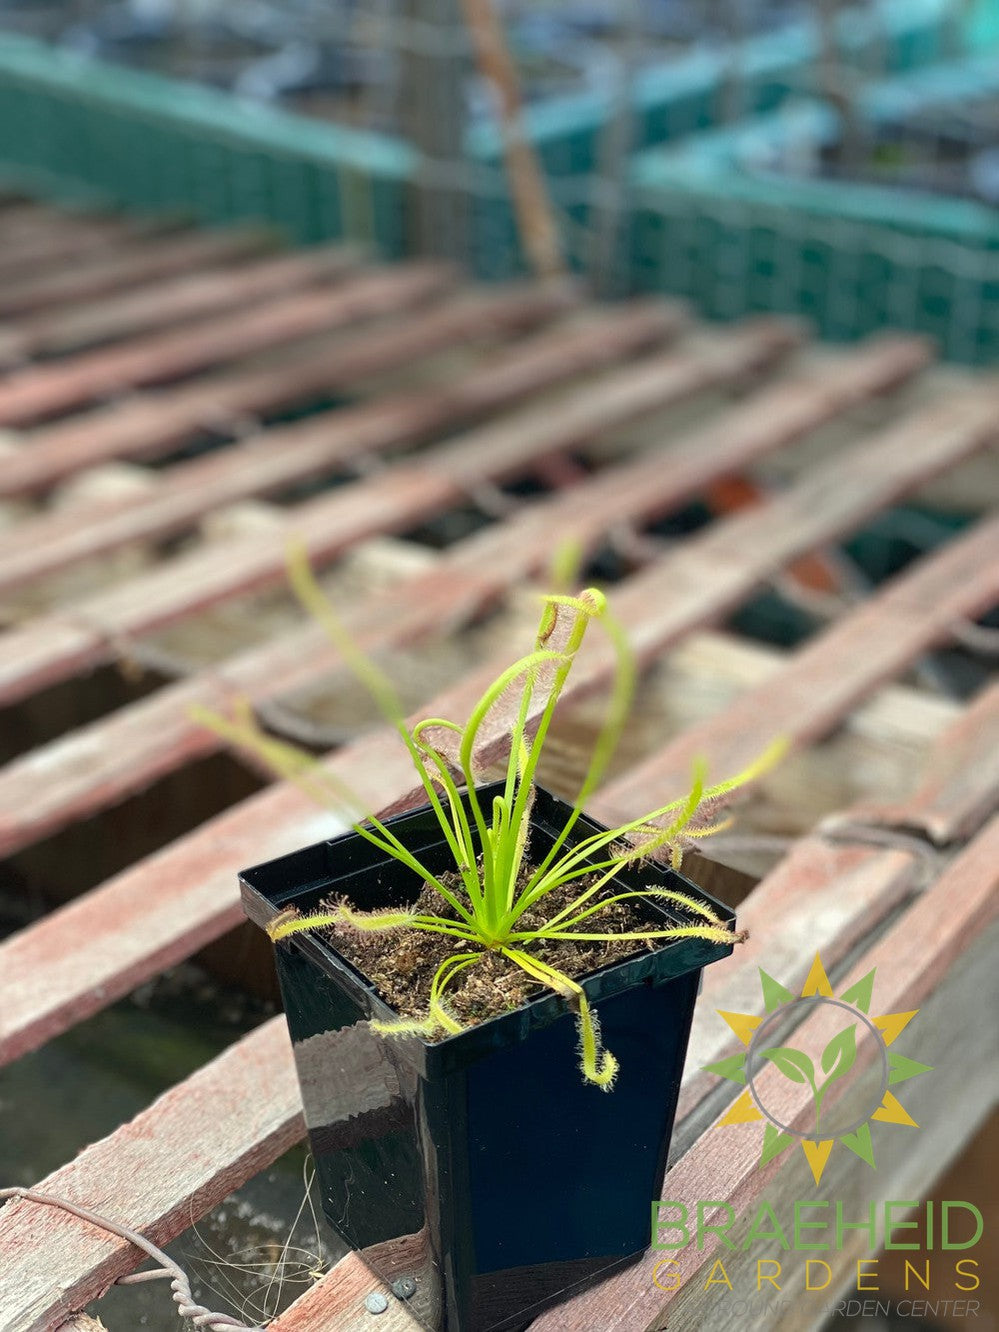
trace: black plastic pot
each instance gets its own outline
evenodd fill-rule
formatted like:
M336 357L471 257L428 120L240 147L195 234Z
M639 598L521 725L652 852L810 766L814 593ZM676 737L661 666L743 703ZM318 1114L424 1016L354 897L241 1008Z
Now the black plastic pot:
M651 1201L659 1196L701 968L733 951L730 946L685 938L590 973L581 983L599 1016L605 1046L621 1061L618 1080L609 1094L583 1082L578 1068L576 1022L560 997L550 994L437 1043L374 1034L368 1020L394 1016L368 980L320 937L304 933L277 945L277 964L325 1215L342 1239L407 1300L412 1313L434 1332L480 1332L521 1327L548 1305L641 1256L649 1241ZM416 875L352 832L246 871L240 876L245 912L261 926L291 904L308 913L329 895L344 895L365 911L412 902L421 887ZM448 848L429 808L392 818L392 828L433 872L449 867ZM668 868L647 864L619 875L623 887L673 886L704 901L729 923L734 914ZM570 813L567 804L539 789L533 812L529 850L543 855ZM646 903L651 921L678 920L677 913ZM580 818L572 843L601 827ZM480 791L486 809L499 785Z

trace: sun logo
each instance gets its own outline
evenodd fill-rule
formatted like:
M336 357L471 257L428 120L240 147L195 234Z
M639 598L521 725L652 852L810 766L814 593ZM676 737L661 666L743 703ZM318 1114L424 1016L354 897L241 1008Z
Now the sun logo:
M875 978L874 969L836 998L818 953L798 997L760 968L765 1016L717 1010L746 1049L703 1068L745 1088L718 1126L765 1121L760 1167L765 1166L788 1147L799 1141L817 1185L820 1181L834 1144L838 1141L873 1168L875 1164L870 1122L919 1127L889 1088L932 1069L889 1049L919 1010L869 1017ZM761 1072L772 1064L787 1080L810 1088L815 1122L807 1132L793 1129L764 1101L767 1094L758 1084ZM875 1093L865 1095L866 1104L858 1107L846 1084L857 1059L858 1037L875 1039L881 1074ZM811 1050L778 1044L777 1032L793 1027L804 1037L813 1029L822 1028ZM824 1009L820 1020L802 1029L802 1023Z

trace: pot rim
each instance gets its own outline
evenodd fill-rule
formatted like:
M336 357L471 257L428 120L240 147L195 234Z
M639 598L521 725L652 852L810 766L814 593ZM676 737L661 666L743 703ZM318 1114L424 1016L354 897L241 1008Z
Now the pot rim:
M405 1049L428 1074L433 1065L463 1065L496 1046L518 1043L534 1028L548 1025L571 1010L567 1001L555 992L544 992L511 1009L437 1040L416 1035L391 1038L397 1049ZM336 836L240 871L239 878L244 909L251 920L263 927L296 898L334 887L336 873L314 874L292 890L267 890L272 881L301 873L300 867L326 862L331 852L358 844L370 850L369 863L353 872L353 876L397 867L399 863L375 849L351 828ZM674 939L574 977L593 1005L642 983L663 984L731 954L735 940L730 945L697 939ZM305 933L276 943L276 948L295 948L363 1005L370 1019L392 1020L400 1017L365 974L319 934ZM710 906L726 924L734 927L735 912L673 869L653 860L645 863L640 875L647 887L650 876L657 886L672 885ZM538 785L531 820L531 827L549 835L559 831L572 807ZM414 825L436 818L428 804L398 813L383 821L389 826ZM601 830L605 827L584 814L578 820L572 836ZM503 790L503 781L478 786L477 792L488 799ZM638 871L633 866L622 871L620 882L630 888ZM651 899L645 906L668 919L676 917ZM426 846L446 844L442 837Z

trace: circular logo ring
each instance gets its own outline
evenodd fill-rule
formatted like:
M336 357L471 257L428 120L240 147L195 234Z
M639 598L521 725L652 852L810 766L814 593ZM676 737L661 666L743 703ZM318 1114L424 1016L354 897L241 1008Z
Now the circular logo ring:
M831 1137L841 1138L855 1132L869 1121L871 1115L863 1115L844 1129L838 1129L835 1133L800 1132L776 1119L764 1106L755 1086L755 1078L764 1064L757 1047L765 1044L764 1036L769 1022L763 1021L754 1033L746 1054L746 1074L748 1090L760 1113L777 1129L796 1138L811 1141L825 1141ZM784 1005L772 1015L776 1020L802 1004L813 1010L822 1005L842 1008L865 1024L877 1042L881 1061L881 1085L874 1108L882 1103L889 1084L889 1069L887 1049L882 1034L869 1018L859 1010L840 1000L820 995L796 999L792 1004Z

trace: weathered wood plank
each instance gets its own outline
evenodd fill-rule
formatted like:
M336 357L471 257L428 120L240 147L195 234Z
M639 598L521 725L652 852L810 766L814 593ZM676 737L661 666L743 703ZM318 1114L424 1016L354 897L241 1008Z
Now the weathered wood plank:
M512 286L493 292L457 297L411 316L399 325L358 332L347 342L342 334L327 335L265 361L201 377L192 383L144 393L24 434L24 448L0 468L0 496L14 497L45 490L76 471L114 459L155 458L208 427L229 429L257 413L273 411L322 394L352 389L357 380L389 370L445 347L456 337L478 338L525 330L572 306L575 299L572 287L562 284L545 288ZM645 311L650 341L654 341L655 311L674 328L683 320L678 306L646 302L630 307L637 322ZM610 359L616 346L629 346L622 333L611 340Z
M85 1314L79 1314L60 1325L56 1332L109 1332L104 1323Z
M999 914L999 820L994 820L958 855L944 873L858 961L838 983L840 991L876 969L878 1012L907 1012L920 1007ZM598 1326L610 1332L635 1332L652 1326L661 1327L665 1316L671 1328L693 1326L684 1306L695 1277L716 1258L719 1241L711 1236L699 1252L692 1244L677 1252L677 1268L683 1283L679 1291L660 1300L652 1280L653 1268L662 1255L652 1250L635 1266L541 1317L532 1325L536 1332L577 1332L580 1327ZM667 1175L663 1197L693 1200L707 1196L733 1205L740 1214L770 1189L781 1172L792 1167L781 1157L766 1170L759 1170L759 1132L726 1129L724 1153L720 1152L718 1130L709 1129ZM788 1126L804 1128L813 1114L809 1091L769 1068L760 1085L768 1107ZM967 1010L949 1014L953 1031L967 1024ZM872 1056L866 1041L861 1046L857 1068ZM984 974L994 980L994 966L989 966Z
M109 292L186 272L197 266L234 261L273 246L274 238L263 231L247 229L214 232L195 231L144 243L123 253L119 247L112 255L56 273L31 276L18 283L7 282L0 300L0 318L6 319L62 304L95 299Z
M45 313L0 328L0 361L23 359L45 353L51 355L80 349L91 344L110 341L252 305L273 296L284 295L312 281L327 278L359 264L358 253L340 244L263 258L232 268L206 269L105 298L98 306L88 301L80 307Z
M230 447L175 466L158 478L151 492L59 510L21 523L0 536L0 594L9 593L30 580L116 549L131 542L164 538L189 528L210 511L249 497L268 496L292 485L326 475L357 457L411 444L517 401L533 388L550 386L580 370L587 359L594 368L673 330L678 311L643 306L623 314L614 311L596 325L559 330L494 357L488 366L467 375L456 385L404 392L264 431ZM475 306L457 305L413 321L424 334L417 345L424 355L482 331ZM519 301L508 307L513 317L520 318ZM393 346L382 347L386 369ZM505 309L494 311L497 325Z
M711 478L743 465L763 449L776 449L792 435L827 419L838 403L854 401L857 385L852 371L862 366L866 384L872 384L871 363L879 358L867 351L860 362L852 359L828 376L821 396L808 396L789 386L794 412L780 413L785 399L779 387L761 392L708 427L716 447L706 449L704 429L682 439L664 454L657 452L596 476L452 548L429 570L376 597L348 620L352 631L368 651L402 645L470 617L524 576L540 569L568 534L590 548L619 520L647 520L695 495ZM191 704L220 707L232 692L261 702L325 677L341 663L321 632L309 626L167 689L21 759L0 774L0 846L0 850L13 847L8 796L21 812L16 820L22 836L37 835L92 812L216 747L216 739L189 718ZM884 367L894 375L898 357L889 354ZM751 555L743 568L747 580L754 579Z
M362 270L331 287L275 297L250 320L242 312L221 314L189 328L142 335L125 343L26 368L8 376L0 385L0 425L22 425L77 408L123 389L181 378L218 364L360 321L405 309L440 294L457 276L441 264L417 263L393 268Z
M33 271L49 274L74 271L91 263L103 264L114 254L127 256L157 245L165 238L172 239L181 233L181 224L176 217L151 217L141 220L122 216L89 212L72 216L37 209L33 218L25 215L20 224L5 230L0 248L0 279L5 287ZM190 229L184 229L187 236L194 235Z
M53 218L36 218L31 226L4 238L0 247L0 284L15 283L28 272L42 268L47 272L68 271L82 263L107 260L108 255L149 243L148 239L134 233L120 218L92 217L72 220L63 218L57 224Z
M264 860L320 837L328 822L293 793L277 788L254 798L40 924L0 946L5 984L0 1007L0 1058L11 1058L135 985L150 969L176 961L238 919L231 873L234 859ZM104 723L104 746L94 745L94 727L8 767L0 778L0 845L8 852L119 794L129 746L141 748L147 775L155 764L171 764L178 747L186 757L215 742L176 722L151 739L154 702L130 710L121 733ZM980 526L897 580L831 632L847 633L854 622L866 623L881 603L930 606L930 612L900 634L869 641L850 677L850 688L836 691L822 713L825 727L834 724L833 705L845 712L884 678L890 663L896 670L921 652L938 629L931 608L942 594L951 613L960 595L970 607L999 579L999 560L951 587L950 578L971 564L974 570L999 539L999 520ZM379 732L336 753L330 764L366 802L397 809L412 801L418 791L407 759L393 733ZM700 601L688 600L686 622L658 601L631 595L642 574L619 586L616 607L635 645L647 661L712 611L714 591L702 583ZM687 771L681 768L675 786L619 783L593 801L594 814L608 821L624 821L649 807L649 790L668 794L685 789ZM464 717L482 688L506 662L486 666L429 705L429 715ZM602 685L612 669L609 653L598 649L579 662L566 699ZM785 733L793 743L815 733L810 708L785 713ZM764 687L793 699L801 652ZM65 959L42 995L32 978L56 956ZM103 945L66 960L71 940L82 933ZM744 725L750 729L749 758L774 734L753 730L755 713ZM503 729L484 733L485 756L503 747ZM178 705L186 702L197 681L176 687ZM773 531L768 508L757 516L762 531ZM857 503L876 502L876 496L863 492ZM751 586L754 570L743 565L743 575ZM818 525L810 535L822 541L824 532Z
M798 745L822 737L876 684L895 675L922 651L947 637L949 628L962 617L978 615L999 600L999 518L976 526L968 537L927 558L804 646L775 677L742 695L720 713L691 728L658 753L634 769L601 796L602 818L634 808L642 792L683 790L694 757L706 756L711 771L719 776L739 771L776 736L786 736ZM984 798L996 798L989 771L977 788ZM967 779L977 784L978 774Z
M740 692L763 684L777 673L789 657L786 650L724 631L708 630L687 637L670 655L661 687L663 694L679 703L684 690L694 684L701 695L717 693L724 707ZM936 741L947 727L963 718L966 710L957 700L907 684L886 684L843 719L843 724L855 734L879 746L885 743L921 751ZM681 722L686 710L680 709Z
M999 805L999 684L983 690L947 731L914 797L898 804L867 803L851 812L851 820L918 830L940 845L964 840Z
M120 1221L162 1246L298 1140L304 1131L291 1051L283 1017L271 1020L156 1101L129 1123L90 1147L40 1184L38 1188ZM145 1257L133 1246L54 1209L15 1199L0 1209L0 1324L1 1332L50 1332L63 1319L102 1294L114 1280L138 1266Z
M701 1007L692 1032L677 1117L682 1118L702 1097L713 1079L700 1071L703 1065L720 1059L740 1048L732 1032L704 1015L710 1010L749 1011L759 997L755 963L764 964L791 988L806 975L816 948L816 920L822 920L822 953L831 968L879 924L922 879L928 862L917 863L915 852L850 843L845 825L882 822L905 827L924 821L931 827L946 822L951 811L960 809L962 834L968 838L982 827L992 811L983 794L986 790L995 799L994 775L978 766L971 778L966 766L951 761L956 749L985 721L985 702L989 722L997 702L995 689L965 708L938 734L926 764L927 778L911 797L889 808L858 804L823 824L834 834L841 827L845 840L840 843L822 833L799 840L785 858L757 886L740 909L740 922L751 934L738 953L739 967L710 968L703 978ZM611 823L628 809L622 783L601 790L592 802L595 815ZM768 682L796 669L793 658L768 672ZM769 925L780 919L781 931L775 936Z
M562 451L704 390L737 379L785 351L795 334L777 322L752 323L725 335L712 357L681 352L619 371L552 404L527 407L477 431L423 452L417 460L392 466L371 479L288 508L271 533L223 541L162 564L153 571L77 605L71 614L57 612L0 639L0 702L9 702L78 670L85 661L94 664L114 654L113 643L169 623L239 594L280 582L284 576L286 542L290 534L300 537L317 563L324 563L368 536L399 531L465 499L470 486L515 475L546 455Z
M421 1326L409 1314L404 1303L395 1298L387 1286L376 1280L357 1254L351 1253L344 1258L311 1289L299 1298L269 1326L268 1332L373 1332L418 1332ZM372 1293L380 1294L388 1300L388 1309L375 1317L364 1308L364 1300Z
M87 212L69 214L31 202L3 208L0 212L0 240L4 245L16 246L24 243L59 239L80 234L91 235L94 227L106 234L109 223L118 219L109 219L107 214Z

